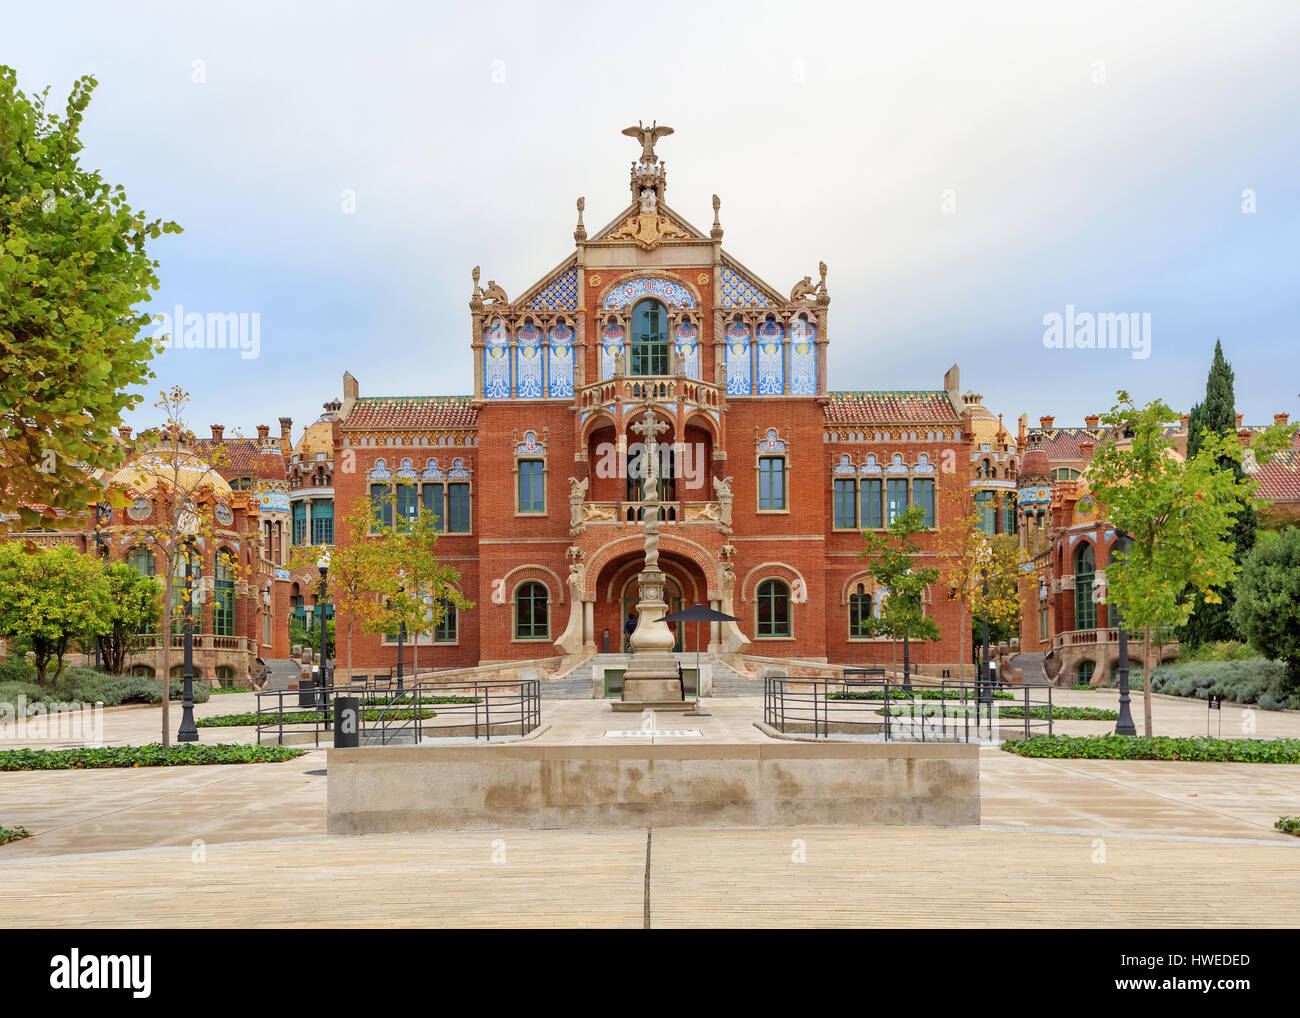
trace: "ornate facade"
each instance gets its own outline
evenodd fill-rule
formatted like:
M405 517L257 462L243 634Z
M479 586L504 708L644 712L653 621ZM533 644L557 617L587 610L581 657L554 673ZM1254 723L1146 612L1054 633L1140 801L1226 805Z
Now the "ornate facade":
M420 638L422 663L441 669L539 658L569 662L606 651L618 653L642 558L643 436L637 431L650 408L669 430L659 436L660 564L668 576L668 606L713 605L741 620L701 633L700 649L728 656L841 663L902 660L895 644L867 637L862 622L882 601L861 559L862 529L881 529L909 505L922 505L936 531L951 511L937 493L941 464L972 463L973 417L953 366L937 389L841 393L829 387L830 295L825 263L787 289L771 286L725 248L717 195L710 229L699 229L666 203L666 166L653 150L668 128L628 128L643 148L630 173L630 205L589 235L580 198L572 251L516 297L474 268L466 339L474 367L474 393L463 396L362 396L357 380L347 373L338 407L333 460L353 464L333 477L337 512L396 492L397 513L427 506L443 519L440 558L460 570L462 591L477 606ZM947 635L941 644L912 644L912 659L934 668L957 661L958 608L938 589L926 603ZM357 633L353 639L354 672L365 673L395 665L398 648L390 638ZM1014 444L994 435L1000 472L1016 459ZM695 633L678 632L678 649L695 651ZM347 660L346 635L339 626L337 661ZM922 540L938 565L935 535Z

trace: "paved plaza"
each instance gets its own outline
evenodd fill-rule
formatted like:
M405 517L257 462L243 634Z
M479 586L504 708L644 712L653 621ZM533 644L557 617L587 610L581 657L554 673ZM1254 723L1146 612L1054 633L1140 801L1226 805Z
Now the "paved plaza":
M325 751L316 750L286 764L0 773L0 825L27 827L33 837L0 848L0 920L11 926L645 926L1277 926L1300 923L1300 841L1271 829L1278 815L1300 813L1300 768L1281 765L1026 759L988 747L981 750L982 820L980 827L488 831L327 837ZM541 741L583 743L631 724L599 702L546 701ZM711 717L683 719L661 714L661 726L700 728L704 742L761 740L759 697L706 700ZM137 744L157 739L158 708L105 710L105 742ZM1154 713L1160 734L1204 734L1204 703L1157 696ZM1255 737L1300 736L1300 712L1255 712ZM195 709L199 717L252 709L252 694L217 696ZM1115 693L1056 691L1059 704L1114 706ZM252 729L199 729L203 743L255 741ZM346 912L331 905L342 874L350 876L353 899ZM1230 705L1223 713L1224 734L1241 734L1243 711ZM1104 733L1108 723L1067 722L1058 731ZM330 902L302 889L329 886Z

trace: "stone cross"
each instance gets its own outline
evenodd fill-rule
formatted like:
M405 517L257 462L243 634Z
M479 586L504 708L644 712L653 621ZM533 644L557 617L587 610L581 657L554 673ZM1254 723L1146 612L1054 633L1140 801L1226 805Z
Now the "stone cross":
M670 425L657 419L653 410L650 410L642 421L631 425L631 430L642 436L646 445L646 477L644 502L657 503L657 473L656 468L657 446L656 437L658 433L668 430Z

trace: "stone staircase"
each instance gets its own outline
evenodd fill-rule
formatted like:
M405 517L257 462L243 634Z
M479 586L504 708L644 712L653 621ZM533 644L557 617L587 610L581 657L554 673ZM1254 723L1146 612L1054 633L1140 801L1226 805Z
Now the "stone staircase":
M593 663L589 660L581 663L571 672L561 679L541 681L541 695L542 700L575 700L592 699Z
M716 698L747 696L762 696L764 688L764 682L757 677L747 678L739 674L715 657L709 656L712 663L712 696Z

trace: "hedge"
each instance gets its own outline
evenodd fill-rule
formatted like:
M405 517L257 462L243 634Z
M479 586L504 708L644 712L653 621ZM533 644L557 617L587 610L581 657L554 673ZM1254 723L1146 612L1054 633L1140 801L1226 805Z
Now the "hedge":
M1065 721L1117 721L1119 716L1116 711L1101 708L1053 706L1049 714L1047 706L1031 706L1029 715L1031 719ZM998 717L1009 719L1018 718L1023 719L1025 715L1025 708L1021 706L1000 707L998 709ZM900 707L895 706L890 708L890 716L907 716L910 710L913 716L916 708ZM970 709L961 705L946 705L947 716L952 717ZM939 707L923 707L924 717L937 717L943 713ZM884 709L875 712L883 715Z
M283 762L303 755L305 751L282 746L181 744L165 748L157 743L143 746L106 747L48 750L18 749L0 750L0 771L16 771L233 764Z
M969 701L971 690L945 689L930 689L914 688L910 691L895 687L890 689L890 699L943 700L960 700L964 691ZM839 700L878 700L884 698L884 689L862 691L838 692L828 694L828 699ZM992 694L995 699L1016 699L1016 695L1012 692L997 690Z
M286 712L282 713L272 712L259 715L255 712L221 715L196 719L196 727L239 727L265 725L315 724L334 720L334 713L306 710L296 713ZM391 710L393 711L361 710L361 719L368 722L414 720L417 712L413 709ZM433 711L421 711L420 719L431 719L438 715Z
M1003 743L1002 750L1026 757L1140 760L1172 760L1207 762L1300 763L1300 739L1276 739L1272 740L1117 736L1109 734L1100 736L1037 736Z

